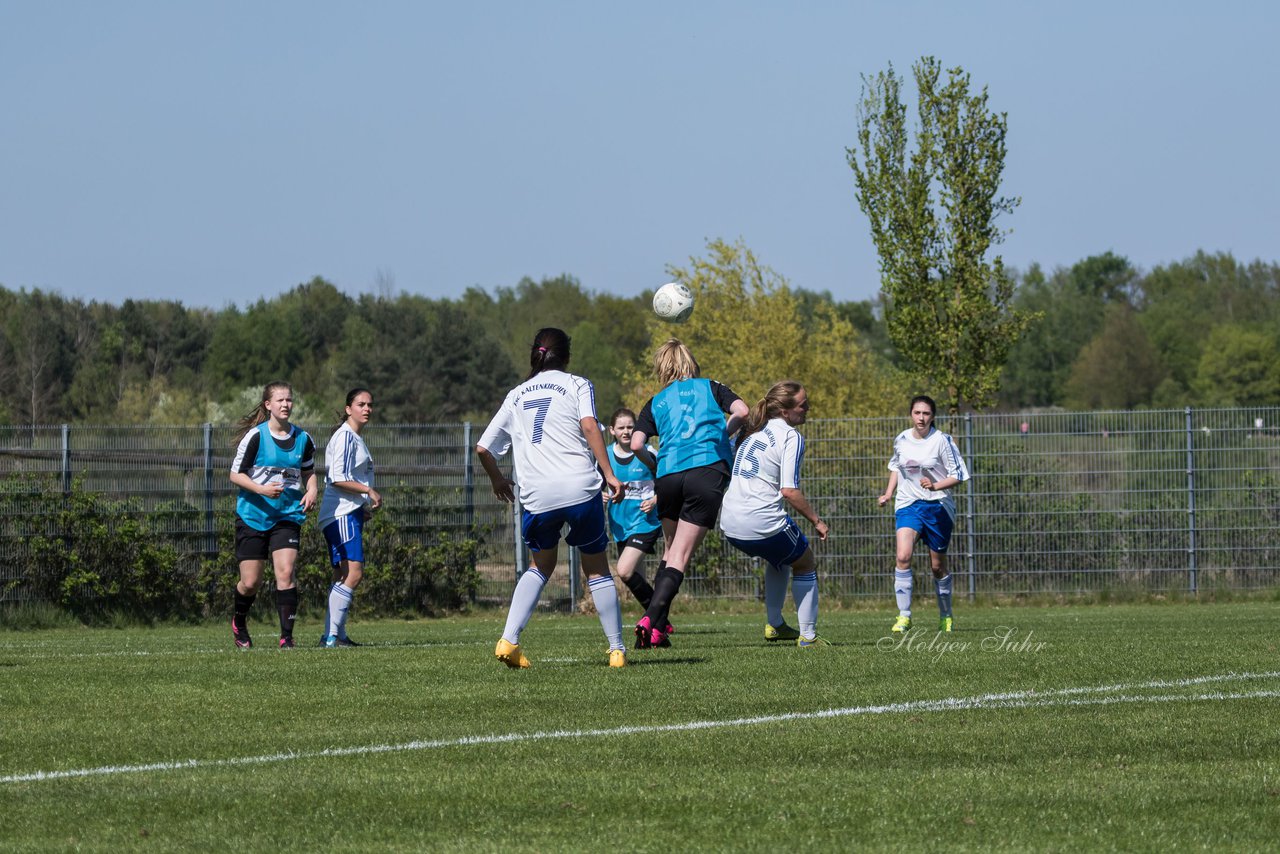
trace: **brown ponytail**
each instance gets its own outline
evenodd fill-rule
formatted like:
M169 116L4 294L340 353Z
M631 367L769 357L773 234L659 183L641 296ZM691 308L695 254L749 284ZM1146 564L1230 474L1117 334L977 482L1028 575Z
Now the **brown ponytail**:
M240 419L237 423L237 432L234 439L233 444L238 444L249 431L270 418L265 405L269 401L276 390L283 389L292 393L292 387L289 383L282 381L274 381L267 384L263 389L260 401L256 407Z

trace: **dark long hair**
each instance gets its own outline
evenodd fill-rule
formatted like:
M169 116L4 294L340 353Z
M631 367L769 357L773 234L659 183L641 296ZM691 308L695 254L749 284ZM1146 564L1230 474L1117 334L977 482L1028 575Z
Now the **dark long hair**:
M929 395L917 395L911 399L908 409L909 414L917 403L924 403L929 406L932 414L936 418L937 407L935 402Z
M346 412L346 408L351 406L356 396L362 393L368 393L372 400L372 391L362 387L357 387L350 390L347 394L345 400L344 408L337 413L339 419L334 428L335 430L342 426L345 422L348 416Z
M571 342L569 337L562 329L547 327L539 330L535 335L530 354L531 371L526 380L546 370L564 370L569 363L571 354L570 349Z

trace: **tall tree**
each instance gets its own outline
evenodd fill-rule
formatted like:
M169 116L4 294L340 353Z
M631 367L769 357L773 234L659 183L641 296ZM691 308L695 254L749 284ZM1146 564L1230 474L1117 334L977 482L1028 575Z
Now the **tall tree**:
M870 221L872 237L879 255L888 331L898 349L928 385L945 388L948 408L955 413L965 403L979 408L993 401L1007 353L1030 318L1012 307L1013 284L999 255L987 260L988 250L1004 238L994 222L1000 213L1011 213L1021 199L998 195L1006 153L1007 114L990 112L986 88L971 95L969 76L960 67L949 70L944 84L940 61L928 56L912 66L918 92L918 126L911 149L901 80L891 68L865 81L858 117L858 146L847 150L848 163L855 173L859 205Z
M74 317L83 305L69 303L59 295L35 289L29 292L21 290L10 299L0 319L0 336L4 341L0 351L3 386L8 408L17 422L32 425L48 424L68 416L62 394L72 375L75 347L79 338Z

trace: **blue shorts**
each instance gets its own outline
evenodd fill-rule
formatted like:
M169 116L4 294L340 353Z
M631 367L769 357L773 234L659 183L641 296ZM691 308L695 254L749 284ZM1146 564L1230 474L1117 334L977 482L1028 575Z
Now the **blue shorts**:
M809 547L807 539L792 519L788 518L786 526L778 532L764 539L750 540L741 540L725 536L729 543L749 556L763 559L776 568L791 564L805 554Z
M331 564L336 567L343 561L364 562L363 545L364 511L360 510L346 515L339 516L322 530L330 549Z
M542 551L556 547L561 537L561 528L568 523L569 531L565 539L568 545L578 547L583 554L596 554L605 551L609 541L606 529L603 503L599 498L593 497L579 504L542 513L532 513L526 510L522 515L522 538L531 551Z
M897 529L910 528L921 534L931 552L945 553L949 544L953 528L953 520L940 501L917 501L896 511L895 516Z

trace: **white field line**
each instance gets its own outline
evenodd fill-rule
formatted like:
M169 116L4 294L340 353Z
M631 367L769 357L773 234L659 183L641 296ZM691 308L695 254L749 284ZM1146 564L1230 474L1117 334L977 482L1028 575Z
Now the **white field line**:
M193 769L240 767L290 761L440 749L465 746L681 732L750 726L796 721L911 712L1062 707L1138 703L1218 701L1280 697L1280 688L1229 693L1225 692L1142 694L1128 693L1156 689L1182 689L1214 683L1280 678L1280 671L1253 673L1231 673L1174 680L1156 680L1140 683L1074 687L1045 691L1024 691L821 710L813 712L796 712L740 718L655 725L633 725L602 729L536 731L412 741L395 744L353 746L220 759L196 759L0 775L0 784L5 784ZM1080 697L1091 693L1101 696Z

